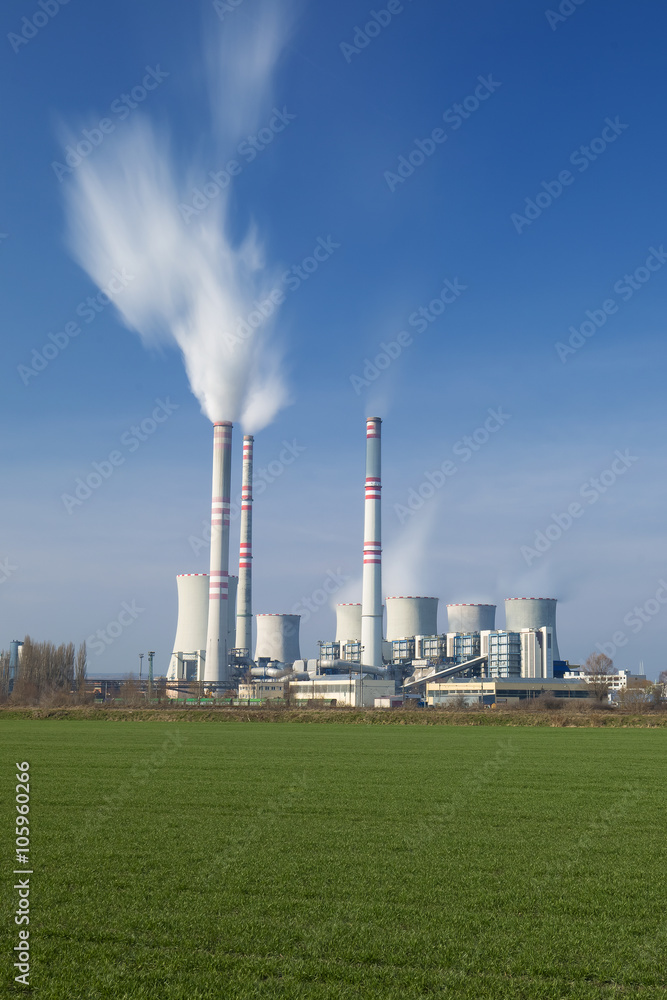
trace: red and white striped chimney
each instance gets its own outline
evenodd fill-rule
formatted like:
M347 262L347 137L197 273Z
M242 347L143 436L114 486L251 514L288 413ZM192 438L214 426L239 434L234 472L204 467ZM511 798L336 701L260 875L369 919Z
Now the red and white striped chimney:
M237 596L236 647L247 651L247 656L251 657L252 611L252 491L253 469L253 436L246 435L243 439L243 455L239 569L239 578Z
M204 680L213 687L215 693L221 694L229 679L227 642L228 620L228 604L229 542L232 422L215 422L214 427L210 563L209 586L209 604L206 657Z
M366 421L367 444L366 451L365 509L364 526L364 547L362 585L362 608L361 627L362 663L369 666L382 667L382 626L383 620L381 562L381 418L373 417Z

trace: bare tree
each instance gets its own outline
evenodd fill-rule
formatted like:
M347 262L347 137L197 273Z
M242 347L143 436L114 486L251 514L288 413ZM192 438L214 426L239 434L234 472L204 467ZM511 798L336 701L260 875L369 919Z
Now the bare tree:
M85 685L87 673L87 649L85 640L79 647L76 654L75 671L76 690L79 696L83 696L85 692Z
M608 695L610 688L608 676L616 673L617 671L611 659L603 653L593 653L587 659L583 666L583 670L590 679L588 685L595 699L601 702L607 700Z
M7 650L0 652L0 697L5 698L9 695L9 691L10 674L9 672L10 654Z

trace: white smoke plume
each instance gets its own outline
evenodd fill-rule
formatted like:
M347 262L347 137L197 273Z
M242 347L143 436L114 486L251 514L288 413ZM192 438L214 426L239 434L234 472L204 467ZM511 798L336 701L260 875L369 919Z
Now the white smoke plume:
M186 223L178 209L189 178L206 177L211 168L233 156L239 139L258 126L261 114L270 112L271 86L278 60L287 38L286 10L278 0L262 0L255 22L246 18L226 19L219 44L210 47L207 60L211 110L211 138L215 151L213 164L200 157L178 170L168 136L138 114L77 168L66 186L68 241L75 258L98 286L104 288L114 268L125 268L133 279L114 302L125 325L139 334L147 345L176 343L182 352L191 388L210 420L240 420L247 432L257 431L270 422L287 400L277 347L271 341L272 321L266 318L257 329L239 325L276 283L276 268L267 267L259 235L252 226L241 241L231 239L229 225L229 187L221 191L196 218Z

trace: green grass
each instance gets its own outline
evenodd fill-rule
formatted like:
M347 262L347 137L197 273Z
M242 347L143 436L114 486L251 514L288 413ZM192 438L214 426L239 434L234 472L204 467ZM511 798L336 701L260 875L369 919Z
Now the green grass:
M31 894L32 993L48 1000L87 998L381 998L444 997L535 998L666 997L667 733L664 729L507 729L451 726L213 725L3 720L0 728L3 873L1 954L6 958L16 942L12 885L14 760L31 764ZM27 990L14 986L8 958L0 987L8 997Z

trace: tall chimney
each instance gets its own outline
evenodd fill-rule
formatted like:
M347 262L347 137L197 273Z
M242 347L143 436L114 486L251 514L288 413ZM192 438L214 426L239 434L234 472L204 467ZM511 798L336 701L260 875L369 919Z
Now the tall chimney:
M366 421L367 432L363 568L362 583L362 608L361 627L362 663L369 666L382 667L382 616L381 543L381 419L374 417Z
M239 578L237 596L236 647L247 651L247 656L251 657L252 609L252 491L253 469L253 436L245 435L243 440L242 494L240 535Z
M229 544L232 422L215 422L214 435L209 588L209 604L206 657L204 676L205 682L211 685L216 694L220 694L229 680L227 647Z

